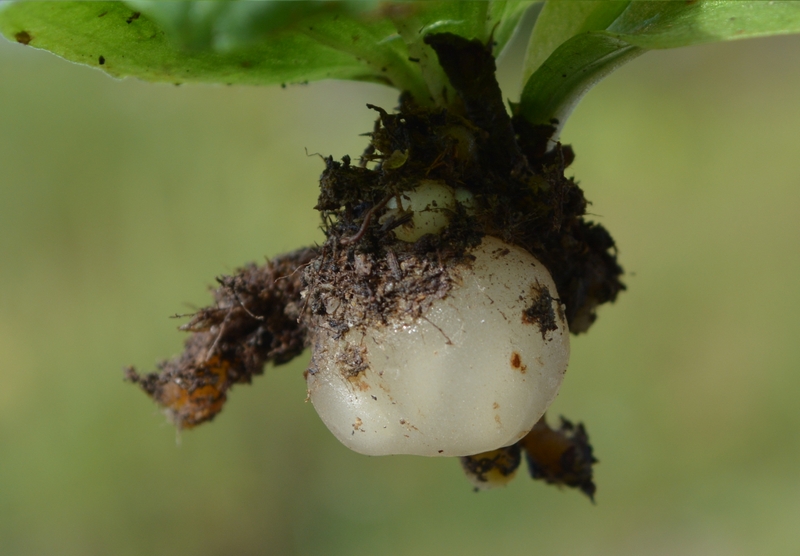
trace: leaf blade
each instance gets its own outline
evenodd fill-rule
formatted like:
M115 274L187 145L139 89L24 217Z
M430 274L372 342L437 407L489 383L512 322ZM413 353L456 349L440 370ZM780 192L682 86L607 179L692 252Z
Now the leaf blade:
M184 47L197 50L208 49L223 51L249 46L266 39L278 32L301 25L307 20L319 15L355 16L374 9L377 5L377 0L343 0L331 1L309 0L303 1L265 0L253 1L231 0L194 1L124 0L128 5L153 19Z
M532 7L538 1L510 0L506 1L494 0L489 2L486 21L486 29L488 33L492 38L495 44L495 57L499 59L502 55L507 45L515 33L522 18L526 11Z
M559 46L574 36L590 31L606 29L628 6L631 2L625 1L590 0L578 2L567 0L549 0L545 4L537 20L529 41L523 66L523 83L527 83L530 77Z
M655 2L635 1L607 30L639 47L653 49L664 49L731 40L800 32L800 2L794 0L773 2L742 0L708 0L693 3L661 1Z
M699 2L646 1L637 0L628 3L623 11L603 30L580 31L561 43L535 70L526 81L517 111L532 124L548 124L552 120L558 120L552 140L556 141L569 115L580 100L593 86L620 66L650 49L664 49L729 40L800 32L800 2L795 0L779 2L708 0ZM579 13L580 19L569 24L562 22L562 29L553 32L565 35L590 25L590 6L585 6L584 12ZM563 1L557 1L553 5L562 5Z
M422 103L434 102L437 96L428 90L428 86L420 66L410 49L418 47L427 32L452 32L486 42L495 28L499 30L495 40L502 49L531 0L493 0L489 2L454 2L450 1L381 3L376 0L356 0L288 2L278 0L246 1L177 1L129 0L125 2L16 2L0 13L0 32L13 39L19 33L32 38L24 43L50 51L66 59L100 69L115 77L134 77L150 81L228 83L262 85L291 83L333 78L376 82L408 91ZM410 30L403 40L397 32L398 24Z
M381 76L350 55L319 43L312 38L300 33L280 32L270 41L231 52L191 51L180 48L170 41L163 29L144 14L126 23L136 12L119 2L21 2L6 7L0 14L0 32L11 39L23 31L31 37L29 45L50 51L68 60L98 68L115 77L133 77L156 82L196 82L235 83L257 85L290 83L332 78L387 82ZM98 62L101 55L105 63Z
M577 36L563 44L542 64L523 89L522 98L517 110L525 119L534 124L553 124L556 128L556 138L571 112L588 90L618 67L646 51L605 32L589 32Z

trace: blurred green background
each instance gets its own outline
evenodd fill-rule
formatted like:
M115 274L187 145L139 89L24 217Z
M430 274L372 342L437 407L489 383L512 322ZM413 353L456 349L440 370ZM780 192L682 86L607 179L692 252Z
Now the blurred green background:
M372 85L327 82L285 89L186 85L178 87L116 80L48 54L0 40L0 553L6 555L291 555L566 554L661 555L798 554L800 502L800 322L800 37L783 37L647 54L608 79L585 98L563 134L578 154L572 171L594 203L590 210L616 237L630 288L614 306L603 307L591 334L574 339L570 371L552 412L586 422L598 456L596 507L582 496L519 477L506 489L474 494L455 460L406 457L368 458L348 451L329 434L305 400L304 357L234 390L225 412L212 424L177 436L149 400L134 387L123 383L121 368L130 363L145 369L180 350L183 337L169 316L205 304L214 276L321 239L314 206L321 161L308 153L359 155L374 115L364 103L394 107L395 92ZM519 52L505 58L500 73L507 96L516 97Z

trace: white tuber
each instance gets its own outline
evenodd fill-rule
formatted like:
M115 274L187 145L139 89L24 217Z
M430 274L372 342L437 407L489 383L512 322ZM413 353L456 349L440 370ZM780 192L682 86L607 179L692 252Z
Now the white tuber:
M464 205L467 209L471 208L472 194L464 189L454 189L441 182L432 180L421 180L418 186L414 190L399 195L389 200L386 206L387 211L380 220L382 224L390 219L397 219L410 212L412 216L408 221L394 229L395 236L402 241L413 242L426 234L439 234L450 222L450 213L454 210L457 203Z
M413 320L396 314L386 325L353 326L342 335L320 326L315 332L313 358L307 378L310 398L323 421L339 440L355 451L370 455L409 454L432 456L466 456L514 444L528 433L555 398L567 367L569 355L568 328L553 280L546 268L527 251L488 235L471 253L475 260L454 266L450 271L452 287L443 298L434 300L422 316ZM422 199L423 206L437 205L448 204L441 192ZM352 364L354 354L362 364L354 375Z

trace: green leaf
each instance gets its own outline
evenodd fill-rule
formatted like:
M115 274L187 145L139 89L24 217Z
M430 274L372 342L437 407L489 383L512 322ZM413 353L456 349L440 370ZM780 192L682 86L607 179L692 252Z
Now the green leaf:
M207 48L222 51L248 46L270 37L278 31L301 25L312 16L326 13L335 16L360 14L374 9L378 4L377 0L339 1L288 1L276 0L245 1L237 0L215 1L184 1L128 0L124 2L159 23L175 41L183 46L197 50Z
M267 39L277 31L290 28L301 32L312 16L326 13L334 16L368 14L367 21L372 24L381 19L393 19L397 21L412 21L420 26L414 30L421 35L431 32L449 32L486 42L495 29L494 40L500 50L504 47L525 10L535 2L515 0L458 2L454 1L439 1L383 3L386 9L377 10L382 3L377 0L298 1L272 0L250 1L235 0L217 1L192 1L126 0L127 4L143 12L156 21L174 38L184 46L192 48L212 48L218 50L228 50Z
M425 35L433 33L451 33L470 39L476 39L484 43L493 41L496 55L500 54L512 36L524 12L536 2L512 0L506 1L494 0L490 1L434 1L410 3L405 6L398 4L398 10L390 16L408 48L408 54L411 59L418 60L420 70L425 80L433 102L438 105L447 106L449 100L457 97L439 64L435 52L421 40Z
M517 107L518 112L530 122L536 124L554 124L557 130L552 139L556 141L570 113L590 88L620 66L646 51L633 46L625 41L603 32L588 32L574 37L559 47L537 70L527 82L523 90L520 103Z
M264 85L307 81L331 78L373 81L411 89L424 87L415 67L407 60L400 41L386 41L396 31L387 20L363 21L328 12L309 18L310 26L319 33L283 30L250 46L227 51L191 50L182 47L168 37L163 27L149 17L119 2L21 2L12 4L0 12L0 32L10 39L50 51L69 60L99 68L115 77L133 76L150 81L235 83ZM325 43L325 35L331 32L338 33L341 43L347 41L349 52L338 43L334 48ZM168 2L175 10L185 3ZM367 53L368 57L359 59L358 53Z
M633 2L607 30L639 48L662 49L707 43L800 32L800 2L793 0L764 1L724 0L707 0L691 2L653 2L641 1Z
M592 86L621 65L650 49L660 49L762 36L800 32L800 1L739 1L721 0L679 1L587 2L574 3L561 0L551 0L542 11L535 27L545 26L557 16L565 17L570 10L574 13L571 25L564 20L549 31L534 32L529 48L527 70L533 72L526 80L518 110L530 123L543 124L558 120L555 140L569 115L582 97ZM547 52L561 40L545 61L540 63L541 52ZM622 3L626 6L610 21L613 7L618 8Z
M69 60L96 67L115 77L131 76L150 81L235 83L266 85L334 78L377 82L409 91L423 104L438 98L428 90L425 73L426 60L418 61L413 52L423 47L422 38L426 33L448 31L487 42L492 33L499 50L507 43L523 12L533 2L517 1L467 2L418 2L390 3L367 0L295 2L283 1L169 1L133 0L125 2L15 2L0 11L0 32L10 39L50 51ZM439 71L434 57L428 64L431 76Z
M495 1L489 2L487 13L486 28L495 45L495 49L494 53L497 59L503 54L506 46L517 29L520 21L525 12L535 4L539 2L513 0L511 1Z
M423 5L400 5L390 16L400 36L406 45L409 59L417 63L421 75L425 81L431 102L436 105L447 106L450 100L457 97L439 63L435 52L422 41L426 34L450 32L471 39L485 40L486 32L484 23L487 15L488 2L430 2L421 10L417 8Z
M539 15L530 38L523 70L523 84L559 46L574 36L590 31L606 29L629 5L630 1L589 1L553 0L546 2Z

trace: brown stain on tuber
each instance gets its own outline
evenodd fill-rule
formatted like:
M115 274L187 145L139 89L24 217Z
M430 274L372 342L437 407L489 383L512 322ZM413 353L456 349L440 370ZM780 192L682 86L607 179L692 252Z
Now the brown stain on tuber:
M371 388L369 384L362 380L356 380L350 379L350 380L359 391L364 392L368 391Z
M519 371L524 374L527 370L527 366L523 364L520 354L518 352L514 351L511 356L510 361L511 367L515 370Z

